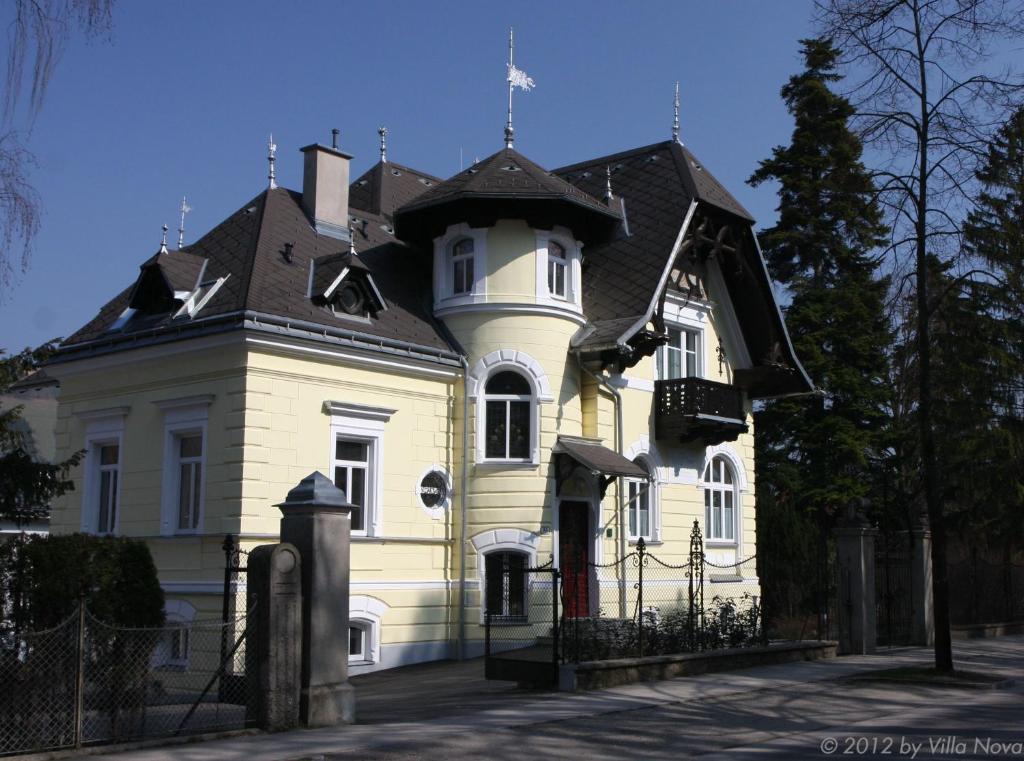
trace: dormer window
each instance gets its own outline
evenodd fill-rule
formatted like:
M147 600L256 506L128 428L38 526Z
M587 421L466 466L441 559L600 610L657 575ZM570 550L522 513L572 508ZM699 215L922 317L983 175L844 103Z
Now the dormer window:
M327 308L337 317L369 319L387 308L383 298L368 267L356 254L350 252L321 257L311 262L310 285L310 296L314 302Z
M560 298L566 298L567 268L567 258L565 248L560 244L551 240L548 244L548 265L547 270L548 290L551 295Z
M360 288L353 283L347 283L338 289L333 305L336 311L340 311L350 315L364 315L366 311L365 304L365 300Z
M455 242L451 248L451 264L453 295L472 293L474 278L474 241L469 238L464 238Z

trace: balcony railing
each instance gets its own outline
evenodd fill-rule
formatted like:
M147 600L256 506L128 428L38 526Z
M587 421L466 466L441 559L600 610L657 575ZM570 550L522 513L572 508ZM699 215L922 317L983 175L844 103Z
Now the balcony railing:
M742 390L737 387L700 378L687 378L655 381L655 433L658 440L684 442L700 441L709 445L735 440L741 433L747 432L746 417Z

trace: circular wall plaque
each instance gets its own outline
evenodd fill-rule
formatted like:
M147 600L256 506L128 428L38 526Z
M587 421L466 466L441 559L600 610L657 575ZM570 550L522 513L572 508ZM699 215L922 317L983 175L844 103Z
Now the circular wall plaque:
M419 488L419 496L424 506L428 508L434 508L446 502L448 490L445 475L436 471L429 471L422 479Z

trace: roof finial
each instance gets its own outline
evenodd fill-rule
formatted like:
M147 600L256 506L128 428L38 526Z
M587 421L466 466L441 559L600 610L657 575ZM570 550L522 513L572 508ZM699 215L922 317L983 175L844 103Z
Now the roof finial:
M272 132L268 141L268 152L269 172L268 176L269 184L269 189L273 189L277 188L275 172L275 156L277 147L273 140Z
M611 169L610 165L606 165L606 186L604 199L607 204L610 204L614 197L612 192L611 173Z
M355 237L354 228L350 220L349 228L348 229L350 238L349 241L350 245L349 250L349 255L356 255L355 241Z
M677 80L675 84L674 109L674 115L672 131L672 140L675 142L680 142L679 137L679 127L680 129L679 114L680 103L679 96L679 83Z
M509 30L509 55L507 67L508 97L508 103L507 120L505 128L505 149L512 149L514 142L514 129L512 125L512 95L514 87L518 87L527 92L535 86L534 81L522 70L515 67L513 61L514 40L512 26Z
M165 254L169 253L167 246L167 235L169 228L167 224L162 224L162 239L160 248L158 253Z
M378 133L380 137L380 159L381 163L387 163L387 146L386 139L387 141L388 128L382 125L378 129Z
M185 215L193 209L187 204L186 196L183 196L180 208L180 225L178 229L178 242L177 247L179 250L183 247L185 223Z

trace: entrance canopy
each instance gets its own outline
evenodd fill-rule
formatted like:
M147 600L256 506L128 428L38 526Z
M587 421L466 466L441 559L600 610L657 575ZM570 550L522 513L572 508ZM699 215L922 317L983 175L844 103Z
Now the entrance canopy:
M578 464L599 478L603 498L609 484L617 477L645 480L650 480L650 474L640 466L602 444L596 439L559 435L552 450L555 456L557 493L561 494L563 482L570 476Z

